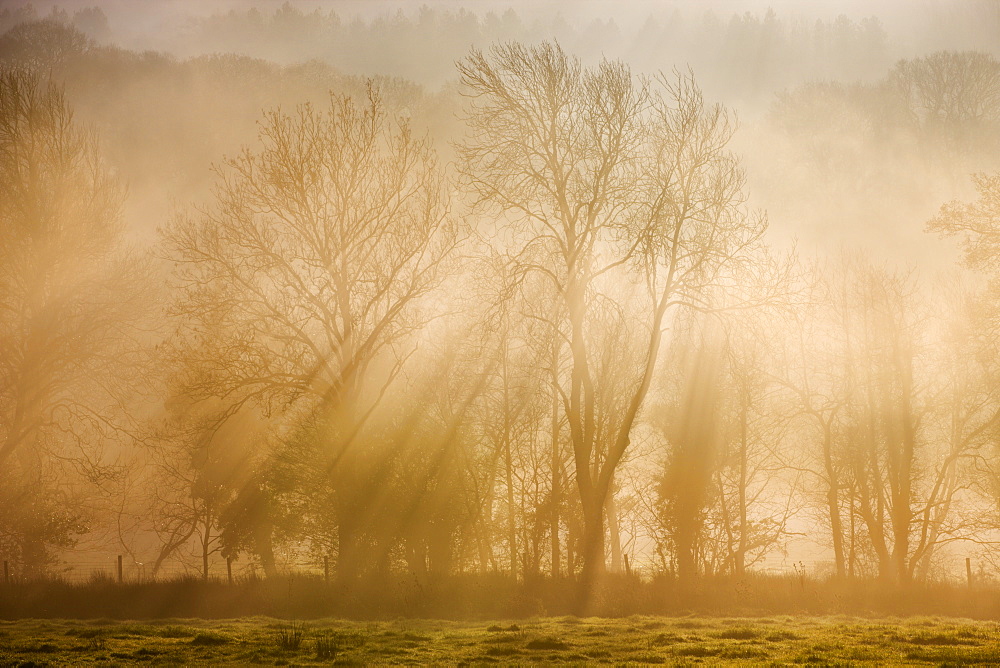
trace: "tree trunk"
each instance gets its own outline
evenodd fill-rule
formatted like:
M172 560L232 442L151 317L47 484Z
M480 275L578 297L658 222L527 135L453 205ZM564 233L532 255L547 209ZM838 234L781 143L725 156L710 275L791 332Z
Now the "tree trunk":
M44 542L37 536L27 535L23 535L20 541L22 566L24 575L27 579L40 578L45 575L46 563L46 552Z
M488 573L490 568L490 551L486 534L486 529L487 525L481 522L477 534L477 542L479 559L480 573L483 574Z
M421 536L410 536L407 541L407 547L405 553L408 567L412 575L422 582L426 581L428 573L427 556L427 545Z
M910 530L913 517L911 508L912 494L912 471L916 440L910 392L910 370L908 366L902 370L903 379L902 402L900 420L900 448L898 466L898 481L892 511L893 547L893 556L896 580L901 584L909 584L911 573L909 565Z
M338 540L337 577L338 582L343 585L351 585L356 581L360 570L360 541L353 523L344 519L345 513L341 512L341 521L338 524Z
M749 530L747 493L748 475L748 409L747 402L750 398L744 394L741 407L740 438L740 461L738 499L739 507L739 535L735 558L734 569L736 576L743 577L745 570L746 554L748 550L748 534Z
M593 593L596 586L605 572L605 537L603 504L599 501L592 500L584 504L584 529L581 548L582 568L581 574L579 596L577 604L577 615L588 615Z
M857 557L857 529L856 522L857 516L855 504L855 485L852 481L850 491L849 522L850 520L848 571L849 577L853 579L856 575Z
M555 343L553 347L552 370L551 443L552 447L551 458L551 515L550 519L551 561L551 573L553 578L557 578L561 575L560 542L559 536L560 526L559 521L562 492L561 486L562 460L560 450L560 438L559 419L560 401L558 389L558 360L559 344Z
M843 542L843 530L840 512L838 494L837 488L831 483L827 493L827 504L831 527L837 579L843 579L846 574L846 567L845 554Z
M838 479L836 470L834 466L833 455L831 416L829 421L824 422L824 439L823 448L824 464L828 486L827 495L827 503L831 529L836 568L837 579L843 579L846 574L845 552L843 542L843 529L838 496Z
M257 525L254 530L254 536L255 550L260 560L267 578L273 578L278 576L273 548L272 535L273 525L269 523Z
M697 567L695 555L695 537L691 527L686 527L678 530L675 536L675 540L677 551L677 576L680 581L684 582L688 582L694 579L697 575Z
M611 558L610 571L614 573L618 573L622 572L622 552L620 530L618 521L617 506L613 492L609 492L607 496L606 509L606 513L608 528L608 537L610 544L610 552Z
M505 461L505 472L507 511L507 538L511 579L516 581L518 573L517 562L517 544L514 499L513 478L513 466L509 434L505 433L504 439Z
M507 511L507 537L511 580L517 581L518 571L517 564L518 560L514 498L514 481L513 470L510 416L511 412L509 392L509 382L507 368L507 350L505 344L502 357L503 407L503 432L502 436L504 457Z
M203 582L207 582L209 575L209 555L210 527L206 526L204 537L202 544L202 563L203 569L202 576Z
M574 548L572 541L573 533L571 529L568 533L566 552L567 572L568 576L573 577L576 571L576 564Z

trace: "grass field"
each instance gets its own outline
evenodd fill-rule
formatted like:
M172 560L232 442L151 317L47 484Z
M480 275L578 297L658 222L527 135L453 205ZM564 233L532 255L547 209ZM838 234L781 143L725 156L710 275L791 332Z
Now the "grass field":
M390 622L355 622L330 619L296 622L260 617L220 620L173 619L139 623L104 620L29 620L0 622L0 666L87 665L276 665L443 664L452 665L581 663L628 664L688 664L701 663L741 665L780 664L846 665L865 664L1000 665L1000 634L997 623L947 618L767 617L763 618L637 617L618 619L564 617L498 622L454 622L423 620L401 620Z

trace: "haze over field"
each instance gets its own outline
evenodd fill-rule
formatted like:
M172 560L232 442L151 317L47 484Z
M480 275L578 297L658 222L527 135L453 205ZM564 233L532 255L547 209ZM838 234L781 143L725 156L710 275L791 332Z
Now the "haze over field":
M424 87L427 93L440 94L442 87L454 93L454 64L472 46L487 47L496 40L557 38L570 52L592 64L602 57L623 59L641 73L691 65L711 99L731 106L743 122L743 132L734 140L749 169L750 190L756 205L768 209L776 235L808 244L864 246L891 252L895 261L932 261L940 247L909 220L930 217L941 201L971 194L966 168L955 166L964 177L945 183L903 155L885 169L907 175L891 186L896 196L885 210L872 210L873 195L864 196L843 216L840 188L862 187L880 195L883 188L868 181L864 166L885 159L884 152L848 154L852 165L837 177L848 182L827 187L807 198L787 195L785 182L797 156L776 155L771 134L759 127L782 93L811 82L872 84L884 78L899 59L918 57L940 50L977 50L996 56L1000 19L994 2L881 2L796 3L730 2L716 4L672 2L610 3L606 2L542 3L478 2L466 7L459 2L422 4L353 1L294 4L263 2L250 11L244 3L196 3L167 1L154 3L110 2L102 5L105 19L76 21L97 41L140 52L152 49L182 60L223 53L239 54L286 66L317 59L348 75L402 77ZM221 137L205 124L207 161L252 140L260 99L235 101L238 125ZM80 10L49 2L9 3L7 24L21 19L17 6L39 18L60 10L72 15ZM158 209L187 194L170 192L159 179L152 193L140 192ZM172 107L134 99L145 117L176 113ZM771 180L775 162L787 163ZM135 223L152 218L142 211ZM794 183L794 193L801 192L805 184ZM847 110L828 110L843 117Z
M586 610L609 577L686 583L764 573L907 586L961 580L996 582L1000 520L1000 378L996 274L1000 260L1000 1L936 2L359 2L88 2L9 2L0 7L0 554L16 578L85 578L120 555L128 578L310 573L349 589L397 579L420 585L474 575L515 584L571 583L573 609Z

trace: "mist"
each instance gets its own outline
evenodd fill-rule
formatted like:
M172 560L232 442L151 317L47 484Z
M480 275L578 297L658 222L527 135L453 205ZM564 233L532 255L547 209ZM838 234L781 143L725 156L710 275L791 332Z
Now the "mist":
M481 618L650 614L685 611L796 613L815 592L819 612L992 616L998 577L1000 389L996 309L1000 232L1000 6L999 2L437 2L108 2L8 2L0 10L0 550L7 583L200 583L246 587L243 603L218 598L219 615ZM154 604L121 595L111 616L215 616L167 589ZM84 599L52 595L57 616L100 616ZM289 593L279 613L265 591L298 580L330 594ZM0 614L18 618L45 610L10 596ZM876 600L887 591L919 592L892 602ZM786 599L765 594L790 582Z

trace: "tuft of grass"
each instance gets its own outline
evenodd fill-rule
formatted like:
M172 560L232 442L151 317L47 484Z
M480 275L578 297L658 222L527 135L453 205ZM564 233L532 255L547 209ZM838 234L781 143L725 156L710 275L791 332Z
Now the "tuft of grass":
M608 659L611 657L611 653L605 650L597 649L589 650L583 653L584 656L594 659Z
M721 639L732 640L750 640L758 638L760 636L760 632L754 629L746 627L742 627L738 628L731 628L712 634L713 637Z
M952 645L978 645L981 643L967 637L959 637L958 634L952 635L940 633L936 634L926 633L919 633L905 640L908 642L917 645L947 646Z
M507 656L511 656L519 654L520 650L517 648L509 646L495 646L486 650L485 654L490 657Z
M664 657L657 655L640 655L642 656L637 656L632 659L636 662L643 664L652 664L657 665L666 663L667 659Z
M721 651L719 648L699 644L675 649L674 652L677 656L692 657L698 657L702 658L707 657L713 657L719 655Z
M720 652L719 656L726 659L745 659L743 660L759 659L767 656L766 652L749 645L741 645L743 646L732 647L724 649Z
M678 634L667 632L661 633L654 637L650 641L650 645L670 645L684 642L684 638Z
M89 639L105 635L105 630L101 628L92 628L74 629L76 628L66 631L65 635L70 636L75 636L84 639Z
M490 633L518 632L522 629L516 624L512 624L506 627L495 624L487 627L486 631Z
M157 628L152 635L162 638L171 638L175 639L180 638L194 637L197 633L196 631L190 628L171 625Z
M532 650L564 650L570 648L566 643L559 639L550 637L538 638L532 640L527 643L526 648Z
M905 658L909 661L933 663L944 666L955 666L975 664L984 665L1000 665L1000 648L994 647L961 648L957 646L929 646L918 648L906 653Z
M191 641L191 645L202 646L216 646L228 644L230 642L230 638L218 632L203 632L195 635Z
M879 660L882 656L878 648L867 646L852 646L845 649L842 655L843 658L849 661L862 662L871 662Z
M826 665L833 665L823 656L814 652L810 652L794 660L795 663L810 664L815 664L820 663Z
M340 651L340 647L337 638L334 634L328 632L316 639L316 658L319 660L328 660L335 659L337 655Z
M303 624L293 623L279 629L276 637L276 641L279 648L284 651L298 651L301 646L305 633L305 629Z

